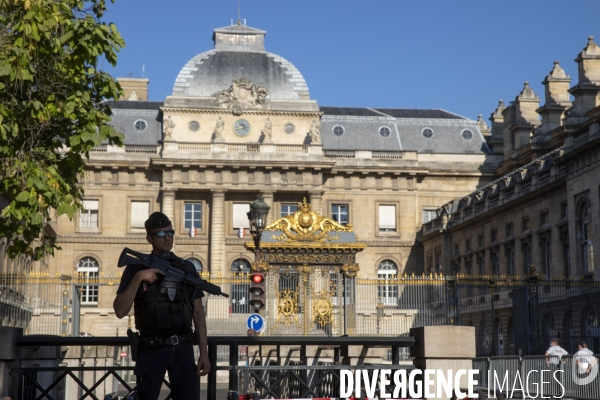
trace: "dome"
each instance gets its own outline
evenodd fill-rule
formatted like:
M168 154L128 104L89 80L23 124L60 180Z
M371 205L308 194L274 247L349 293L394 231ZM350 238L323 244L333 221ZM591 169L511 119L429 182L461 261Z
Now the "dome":
M173 89L173 96L184 97L212 97L217 93L231 86L233 81L243 78L266 88L269 100L310 100L307 84L299 71L292 63L275 54L267 52L264 47L264 37L267 32L243 25L233 25L228 27L216 29L213 38L215 49L201 53L191 59L181 70L176 79Z

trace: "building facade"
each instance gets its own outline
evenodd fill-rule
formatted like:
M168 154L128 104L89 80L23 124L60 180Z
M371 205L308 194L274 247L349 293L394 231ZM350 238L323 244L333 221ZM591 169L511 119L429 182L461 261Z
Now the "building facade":
M240 228L248 228L246 210L259 192L271 207L269 222L294 212L305 197L314 211L345 226L352 226L366 248L356 256L360 276L373 278L422 272L423 255L416 237L422 223L432 218L439 206L491 182L503 156L492 153L483 135L489 133L486 124L439 109L395 109L324 107L312 98L302 74L289 61L265 50L265 32L240 24L214 30L215 48L193 57L180 71L170 95L163 101L147 101L148 79L119 79L124 91L124 99L113 104L113 126L124 134L125 147L98 146L90 156L85 178L85 209L72 220L61 216L56 223L56 242L62 248L50 262L47 273L87 277L91 279L118 276L117 258L124 247L148 252L143 223L149 213L159 210L167 214L175 226L175 253L194 262L198 269L214 277L249 271L252 255L243 247L248 238L240 238ZM112 310L116 279L100 286L84 285L81 300L81 330L96 335L113 335L116 328L124 329L128 321L117 321Z
M576 350L574 344L577 339L587 339L595 352L600 346L600 291L569 293L570 282L599 281L600 265L594 255L594 244L600 243L600 145L600 48L591 36L586 46L577 57L577 83L571 87L571 79L557 62L544 80L545 102L540 106L540 100L526 82L523 89L511 104L505 107L502 101L491 115L492 128L489 142L493 153L502 156L503 160L497 170L495 180L466 195L444 204L437 211L437 217L423 226L419 240L423 245L425 271L439 271L445 274L480 275L504 282L511 276L536 276L546 283L546 311L540 318L540 335L547 339L554 336L565 340L570 351ZM496 308L494 317L488 312L465 313L463 322L481 328L481 336L491 336L492 331L498 334L498 339L511 347L514 339L516 310L512 302ZM512 291L507 287L498 290L498 298Z

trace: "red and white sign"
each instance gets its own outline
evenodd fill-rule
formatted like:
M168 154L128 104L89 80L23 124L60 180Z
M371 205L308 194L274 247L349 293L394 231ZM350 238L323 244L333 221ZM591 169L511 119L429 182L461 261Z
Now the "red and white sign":
M122 359L126 358L127 354L127 352L123 351L120 352L120 356Z

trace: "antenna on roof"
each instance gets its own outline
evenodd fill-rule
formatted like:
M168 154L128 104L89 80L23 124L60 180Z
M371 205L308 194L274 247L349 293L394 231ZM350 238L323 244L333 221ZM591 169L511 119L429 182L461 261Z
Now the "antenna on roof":
M142 68L142 78L146 77L145 76L145 65L143 65Z

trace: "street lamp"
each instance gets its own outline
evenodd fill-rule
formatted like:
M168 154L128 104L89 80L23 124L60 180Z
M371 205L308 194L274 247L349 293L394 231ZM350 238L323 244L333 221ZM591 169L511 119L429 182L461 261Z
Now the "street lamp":
M253 236L255 248L255 264L258 266L260 255L260 243L262 232L266 226L267 218L270 208L270 206L265 203L262 195L257 194L255 200L250 205L250 210L247 214L250 224L250 232Z
M379 301L377 305L376 304L377 316L377 334L380 334L380 328L381 320L384 316L384 309L385 307L381 300L381 298L379 298Z

